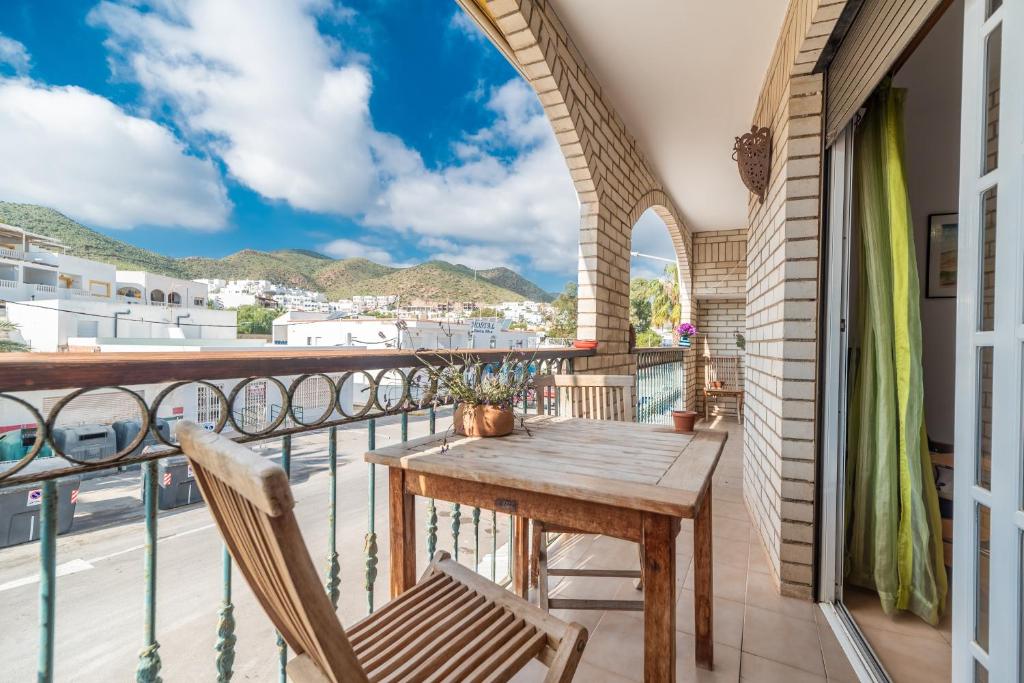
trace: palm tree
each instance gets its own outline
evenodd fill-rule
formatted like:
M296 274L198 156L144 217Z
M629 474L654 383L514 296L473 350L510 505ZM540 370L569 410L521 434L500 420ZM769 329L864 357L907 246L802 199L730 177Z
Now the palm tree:
M10 333L18 330L20 326L8 320L0 320L0 353L5 352L13 352L26 351L30 350L27 345L14 341L9 338Z

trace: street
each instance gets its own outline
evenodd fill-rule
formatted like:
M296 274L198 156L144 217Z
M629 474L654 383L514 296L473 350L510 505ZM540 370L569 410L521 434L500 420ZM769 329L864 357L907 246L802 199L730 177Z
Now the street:
M143 638L144 583L143 578L144 528L138 471L83 481L74 527L57 541L56 678L62 681L124 681L133 679ZM218 614L222 598L222 542L204 504L161 512L158 524L157 629L163 681L215 681ZM337 547L342 571L338 615L346 626L367 614L364 541L368 515L368 466L361 460L368 441L365 422L338 429ZM31 543L0 550L0 682L34 681L39 639L39 544ZM327 573L328 483L326 432L293 438L292 478L297 517L315 564ZM235 680L270 680L277 672L278 653L273 630L236 568L233 575L236 634ZM376 468L376 527L379 559L375 600L378 607L388 599L387 471ZM475 554L471 509L464 509L461 517L460 560L471 565ZM438 504L438 548L452 551L450 504ZM480 525L480 560L489 576L492 536L489 512L483 513ZM386 418L377 422L377 443L380 447L401 439L398 418ZM424 500L418 513L420 572L426 563ZM409 438L429 432L425 414L410 418ZM275 438L255 450L277 458L280 453L280 441ZM508 516L498 517L499 547L508 533ZM437 430L447 429L451 417L438 415ZM505 562L499 550L497 577L506 575Z

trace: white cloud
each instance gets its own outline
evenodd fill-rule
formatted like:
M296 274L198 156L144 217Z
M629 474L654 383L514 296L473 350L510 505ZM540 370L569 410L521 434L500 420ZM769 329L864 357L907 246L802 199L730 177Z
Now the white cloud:
M537 269L549 272L572 272L576 264L579 217L578 200L561 152L537 100L526 84L516 80L494 90L488 104L497 117L493 125L471 134L456 148L461 162L436 170L426 168L417 156L415 165L406 157L403 172L395 175L366 217L367 224L407 231L421 236L446 238L459 248L438 252L438 257L482 266L481 259L491 256L496 264L510 264L521 258Z
M638 252L651 256L672 259L676 258L675 249L666 225L653 209L648 209L641 216L633 228L631 240L631 251ZM658 260L632 256L631 261L631 277L653 278L661 276L667 264Z
M486 40L486 37L480 28L467 12L456 6L449 23L449 28L459 33L472 40L482 42Z
M189 155L181 142L167 129L152 121L128 114L108 100L79 87L50 87L28 79L0 78L0 196L7 200L44 204L62 210L79 220L111 228L128 228L145 224L171 225L208 230L222 227L231 209L219 172L210 160Z
M22 75L28 72L30 68L30 57L25 45L18 41L0 34L0 65L8 65L17 75Z
M344 54L342 46L318 33L317 17L337 18L338 8L332 3L316 0L251 3L244 0L190 0L149 12L142 11L134 1L100 3L90 14L90 21L111 31L106 43L113 56L112 66L116 75L138 81L153 105L169 104L194 143L202 144L222 158L230 174L260 194L311 211L351 214L360 212L372 198L377 182L371 143L374 136L368 106L371 89L370 75L357 56Z
M368 106L373 84L363 56L347 53L343 45L318 33L318 21L336 10L325 0L265 2L254 5L244 0L184 0L172 10L160 2L157 11L143 12L134 0L105 0L89 16L93 24L108 28L114 74L140 83L152 107L168 105L189 141L221 158L231 176L265 197L284 201L299 209L350 216L368 226L388 231L388 239L442 237L460 245L454 250L437 251L459 262L493 257L496 263L524 263L542 271L572 273L577 261L578 202L564 159L532 89L517 79L491 91L485 104L495 116L493 124L453 141L454 162L439 168L427 167L420 155L397 137L375 129ZM453 28L464 27L453 17Z
M380 264L393 265L393 256L384 249L376 247L354 240L340 238L321 245L320 250L324 253L337 259L352 258L365 258Z

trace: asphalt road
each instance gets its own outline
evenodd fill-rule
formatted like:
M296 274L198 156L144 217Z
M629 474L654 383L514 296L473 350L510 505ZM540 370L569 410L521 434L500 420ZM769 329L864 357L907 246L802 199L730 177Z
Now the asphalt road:
M62 681L133 681L143 637L143 555L144 531L138 474L125 473L83 482L73 532L59 537L57 547L56 679ZM214 681L218 617L223 589L221 574L222 542L204 504L164 512L159 516L157 629L163 681ZM369 468L362 460L367 438L365 425L339 429L337 537L342 579L338 614L345 625L366 615L364 540L367 528ZM0 682L34 681L39 647L38 543L31 543L0 550ZM325 434L310 434L293 439L292 479L298 520L315 563L327 573L328 481ZM233 575L237 643L234 680L276 680L278 656L273 630L236 568ZM387 600L388 573L386 468L376 468L376 527L380 562L375 586L377 606ZM463 511L459 543L461 560L471 565L475 556L471 510ZM480 526L480 560L489 575L492 532L489 513L484 513ZM438 547L452 551L450 504L439 505ZM377 422L377 445L382 446L400 440L397 418ZM426 419L410 419L409 438L428 433ZM498 517L498 545L503 543L508 531L507 517ZM256 448L271 457L279 456L279 441ZM425 539L424 501L420 501L418 525ZM420 541L420 567L426 566L425 541ZM499 550L498 575L505 576L505 562ZM451 420L438 418L438 429L446 428Z

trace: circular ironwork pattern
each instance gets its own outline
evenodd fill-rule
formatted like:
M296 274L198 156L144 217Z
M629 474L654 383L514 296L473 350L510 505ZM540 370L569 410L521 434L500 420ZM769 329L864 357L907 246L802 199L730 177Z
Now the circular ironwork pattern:
M288 390L288 411L292 420L298 425L306 427L314 427L323 423L333 414L338 402L338 387L328 375L321 373L312 373L299 376L294 380ZM305 414L301 418L296 414L295 393L304 381L317 379L326 381L330 389L329 393L330 397L328 405L315 421L308 422L303 421Z
M484 361L455 352L449 357L440 357L428 364L422 360L403 369L396 368L377 371L359 370L346 371L335 378L323 373L309 373L282 380L272 376L254 376L238 380L229 392L210 381L198 379L175 381L163 388L148 405L142 394L123 386L88 387L73 390L58 400L46 417L27 400L9 393L0 393L0 400L7 399L26 412L36 427L35 441L8 469L0 469L0 484L13 477L20 483L26 476L14 477L42 454L47 445L71 466L47 473L42 477L47 479L68 475L85 466L95 470L97 464L117 464L131 455L130 462L181 453L172 433L166 436L159 428L164 405L173 393L190 384L202 385L219 405L219 409L210 408L209 415L217 419L211 430L220 433L230 424L234 439L244 442L332 426L454 403L454 398L438 378L438 368L442 375L461 374L469 385L477 385L487 375L521 378L525 375L564 374L572 371L571 359L562 357L532 358L526 355L499 361ZM138 408L140 427L133 439L112 456L88 461L68 455L54 442L54 431L61 414L77 397L100 390L115 391L128 395ZM264 380L278 389L282 402L276 415L269 411L270 419L264 428L254 430L247 420L235 415L234 404L256 380ZM326 395L327 404L320 406L318 397L314 404L321 411L315 419L303 414L297 394L305 382L323 383L325 387L316 389L314 396ZM362 401L352 400L353 407L346 407L344 393L349 384L365 393ZM165 447L159 453L137 458L133 455L145 442ZM267 421L267 413L260 412L259 422Z
M255 437L268 435L280 426L288 415L289 407L289 394L288 390L281 381L274 377L268 376L255 376L244 379L233 388L228 398L229 409L227 413L229 422L234 430L246 436ZM276 417L272 419L269 425L263 429L251 433L240 426L235 418L234 401L241 392L254 381L264 379L268 380L278 387L282 400L282 405Z
M0 393L0 400L9 400L27 410L36 425L36 437L30 449L15 462L10 468L0 472L0 481L12 476L33 461L46 443L48 432L46 422L39 411L26 401L11 394Z
M75 390L60 399L54 406L46 421L47 440L55 456L59 456L72 463L82 465L91 465L107 463L114 463L132 453L145 440L150 424L149 409L141 395L125 387L119 386L107 387L87 388ZM138 432L128 445L111 456L90 461L81 460L67 454L58 446L54 437L56 422L61 410L67 406L75 399L88 393L102 390L110 389L124 393L131 397L139 408L139 413L141 424Z
M149 410L149 418L150 432L159 444L173 448L178 448L177 443L165 438L157 426L158 412L164 400L179 388L192 384L203 385L212 391L220 404L219 417L212 430L218 433L222 431L227 421L230 405L227 398L220 387L210 382L202 380L186 380L173 383L161 391L154 400Z

